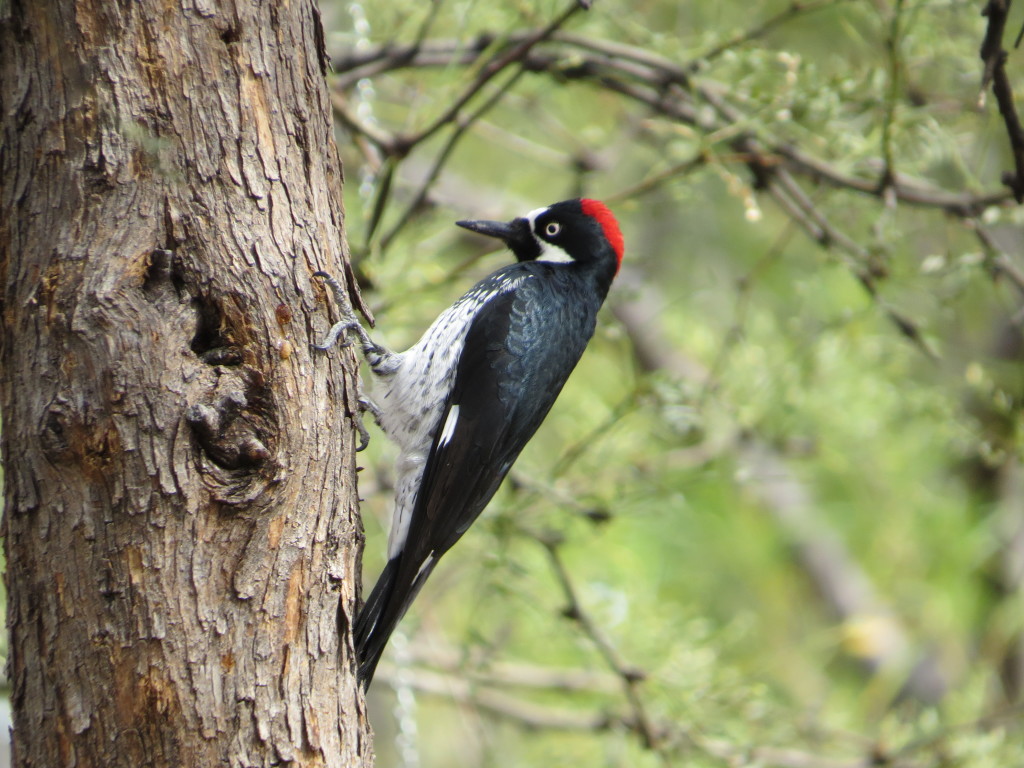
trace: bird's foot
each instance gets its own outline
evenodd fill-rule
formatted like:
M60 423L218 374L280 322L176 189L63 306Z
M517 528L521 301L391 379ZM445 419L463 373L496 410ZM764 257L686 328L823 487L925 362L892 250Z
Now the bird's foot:
M336 279L328 273L318 270L313 276L322 277L331 289L341 314L341 319L334 324L323 341L318 344L311 344L312 348L321 351L328 350L341 340L342 347L351 345L350 336L353 334L358 337L362 354L375 373L387 373L392 367L391 362L395 357L394 353L373 341L369 334L355 315L344 289Z
M350 346L352 342L351 335L358 337L362 354L376 375L385 375L396 371L400 357L383 346L375 343L356 316L341 285L328 273L319 270L314 276L322 277L331 289L341 314L341 320L334 324L322 342L318 344L314 343L310 347L319 351L327 351L340 342L342 347ZM370 436L363 422L363 414L369 411L379 427L382 416L381 409L366 396L360 394L357 401L357 410L353 417L359 437L357 452L365 449L370 441Z
M360 395L357 402L358 406L357 412L354 416L356 427L360 437L360 442L356 449L357 452L361 452L369 445L370 439L369 433L365 426L363 419L363 414L369 412L378 426L381 425L382 412L380 408L368 398L364 395Z
M327 351L342 339L341 343L342 347L350 346L352 342L348 335L353 332L360 337L361 348L376 347L359 321L354 318L347 318L334 324L322 342L311 344L312 348L321 351Z
M368 333L355 315L350 302L341 285L335 278L325 271L316 271L314 276L323 278L332 291L342 317L338 322L333 325L325 339L319 344L312 344L313 348L321 351L328 350L337 343L339 338L343 338L342 346L347 346L351 343L349 333L355 333L359 338L363 348L376 348L377 345L373 342Z

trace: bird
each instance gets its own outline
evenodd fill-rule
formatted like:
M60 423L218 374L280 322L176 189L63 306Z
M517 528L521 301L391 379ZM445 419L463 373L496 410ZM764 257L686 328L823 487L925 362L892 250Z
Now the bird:
M372 375L372 396L360 399L389 439L397 444L395 502L388 542L387 563L355 620L354 633L358 677L366 691L391 634L441 558L458 541L491 500L517 457L542 423L594 334L598 312L622 263L625 238L611 210L601 201L582 198L553 203L507 221L462 220L456 226L502 241L517 259L478 282L434 321L415 345L400 354L375 343L356 317L340 285L326 272L317 272L331 287L343 315L316 349L330 349L340 337L356 336ZM360 425L364 446L368 436Z

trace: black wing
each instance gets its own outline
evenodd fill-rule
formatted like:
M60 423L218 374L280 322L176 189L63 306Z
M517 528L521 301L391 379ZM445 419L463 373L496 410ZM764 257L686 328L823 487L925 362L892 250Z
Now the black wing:
M404 553L419 566L432 552L435 560L451 547L477 518L496 491L507 472L548 413L593 332L593 313L573 312L569 302L557 301L559 294L545 281L531 277L517 290L493 300L470 327L451 394L445 406L423 476ZM458 408L454 429L446 428L447 419ZM579 324L579 332L569 326Z
M461 537L490 501L516 458L543 421L593 333L597 307L574 306L558 289L558 281L542 280L531 274L520 286L490 301L470 326L453 386L439 421L402 552L388 564L358 620L356 630L361 666L360 675L367 686L387 639L439 559ZM454 412L454 426L447 425Z

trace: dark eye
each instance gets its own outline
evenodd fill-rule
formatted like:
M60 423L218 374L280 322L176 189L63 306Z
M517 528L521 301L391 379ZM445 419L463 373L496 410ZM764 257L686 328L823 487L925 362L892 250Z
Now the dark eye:
M561 226L558 222L552 221L545 226L545 234L550 237L556 236L561 230Z

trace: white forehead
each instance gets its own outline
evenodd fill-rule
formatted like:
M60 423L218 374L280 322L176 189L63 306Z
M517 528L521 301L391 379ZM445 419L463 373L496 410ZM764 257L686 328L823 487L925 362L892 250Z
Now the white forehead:
M549 210L549 206L545 206L533 210L527 213L524 217L526 219L530 222L531 228L532 231L537 218L541 215Z

